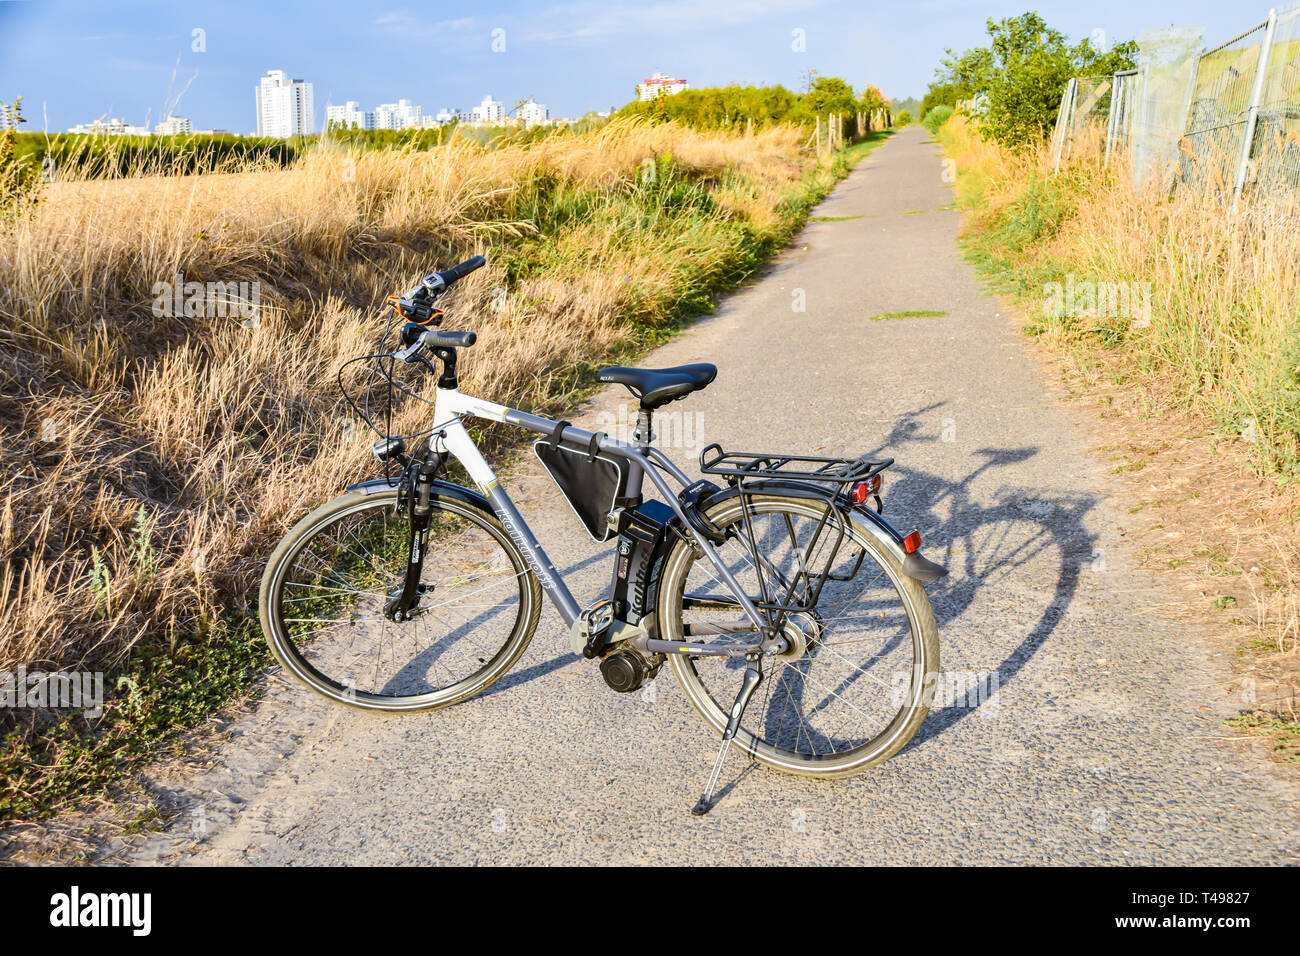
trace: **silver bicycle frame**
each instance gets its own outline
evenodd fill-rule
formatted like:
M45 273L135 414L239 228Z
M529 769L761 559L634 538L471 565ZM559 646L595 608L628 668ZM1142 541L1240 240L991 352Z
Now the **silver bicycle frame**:
M435 452L447 452L460 462L486 498L567 626L573 624L582 610L463 424L465 418L472 417L514 425L542 435L552 434L558 422L463 394L457 389L435 389L435 424L430 442ZM760 635L753 645L757 651L767 623L709 540L697 532L685 516L676 493L661 472L669 473L683 488L690 484L690 478L660 450L648 445L639 446L602 435L598 447L601 452L631 461L627 496L640 496L646 474L686 529ZM674 645L674 650L696 654L734 653L737 645L724 652L721 647L702 644ZM564 432L566 439L585 445L591 441L595 433L569 425Z

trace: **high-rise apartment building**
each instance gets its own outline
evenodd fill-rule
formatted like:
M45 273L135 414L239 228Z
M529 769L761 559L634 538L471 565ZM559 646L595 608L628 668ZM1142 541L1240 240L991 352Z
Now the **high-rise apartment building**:
M190 119L176 116L169 116L155 126L154 131L156 135L189 135L192 131L192 123Z
M653 100L660 96L674 95L688 89L687 81L660 73L656 73L645 79L638 86L638 99L644 101Z
M400 129L410 127L418 127L422 125L422 107L412 104L409 99L399 99L398 103L381 104L376 108L375 115L376 128L383 129Z
M255 91L258 135L285 138L296 135L311 135L314 131L313 84L299 79L291 79L285 71L271 70L261 80Z
M326 111L327 122L332 124L341 129L351 129L372 130L376 128L376 115L374 111L362 110L358 101L347 101L343 106L329 105Z
M472 112L474 122L489 124L502 122L505 118L504 104L488 95L484 99L480 105L473 107Z
M545 104L540 104L530 100L519 107L517 114L517 119L526 126L544 125L549 122L549 112Z

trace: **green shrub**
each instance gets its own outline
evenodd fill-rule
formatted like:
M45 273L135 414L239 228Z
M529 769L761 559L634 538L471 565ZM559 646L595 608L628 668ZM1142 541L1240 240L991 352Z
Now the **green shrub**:
M896 126L903 127L910 125L913 120L912 114L909 110L905 109L898 113L895 119Z
M1053 126L1063 90L1071 77L1104 75L1133 68L1138 46L1132 41L1123 41L1104 51L1087 38L1072 46L1063 32L1050 28L1040 14L1031 12L986 23L990 45L971 49L959 54L949 49L923 102L923 110L940 104L951 105L979 97L982 133L1008 147L1030 146L1042 139Z
M945 105L941 105L933 108L927 112L922 120L922 125L934 135L937 135L939 130L954 113L953 107Z

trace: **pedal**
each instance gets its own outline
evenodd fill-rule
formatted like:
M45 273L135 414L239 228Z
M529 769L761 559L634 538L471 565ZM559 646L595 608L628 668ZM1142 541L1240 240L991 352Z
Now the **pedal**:
M605 646L609 630L614 620L614 606L608 599L601 599L580 612L570 629L570 644L575 653L579 653L589 659L597 657Z

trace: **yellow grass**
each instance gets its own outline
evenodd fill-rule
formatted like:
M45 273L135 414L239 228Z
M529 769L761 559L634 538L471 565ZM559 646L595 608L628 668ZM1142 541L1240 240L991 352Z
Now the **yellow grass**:
M385 294L407 288L420 273L484 251L490 265L463 282L450 300L448 326L474 328L480 340L462 361L464 387L503 402L540 408L569 394L594 363L635 343L638 330L670 323L686 295L722 284L737 265L739 226L770 237L783 223L779 205L816 165L792 129L731 137L633 121L611 123L595 132L491 150L460 141L427 152L318 150L287 171L53 184L44 202L0 237L0 557L0 667L109 665L142 639L188 634L218 613L247 606L268 548L302 510L370 474L369 433L355 428L332 383L343 361L371 350L381 324L376 310ZM260 282L261 320L249 328L238 317L155 317L153 286L179 272L189 281ZM669 169L710 196L707 211L680 222L638 200L648 169L662 176ZM530 214L524 200L538 193L582 198L584 216L549 227ZM534 267L508 282L503 252L526 250ZM135 527L143 504L145 529Z
M1234 217L1223 189L1168 189L1168 179L1155 174L1135 189L1122 156L1103 169L1099 136L1076 146L1073 158L1053 177L1048 149L1015 154L984 140L973 123L958 114L939 133L958 170L959 191L968 210L967 236L973 256L1004 289L1016 293L1031 328L1063 350L1085 386L1137 414L1155 465L1143 475L1142 483L1165 482L1173 469L1194 491L1177 512L1160 519L1183 528L1202 550L1183 557L1212 553L1228 556L1206 572L1242 584L1241 607L1251 603L1259 644L1294 656L1300 636L1300 425L1300 264L1296 211L1284 196L1246 201ZM1046 315L1047 283L1063 281L1071 273L1079 280L1150 283L1152 304L1148 324L1136 315ZM1240 460L1266 481L1233 477ZM1179 453L1156 451L1177 444Z

